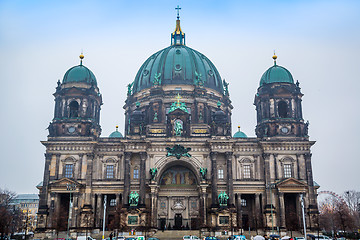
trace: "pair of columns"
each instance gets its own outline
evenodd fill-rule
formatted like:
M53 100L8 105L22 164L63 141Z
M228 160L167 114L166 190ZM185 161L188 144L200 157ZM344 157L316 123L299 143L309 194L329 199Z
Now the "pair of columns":
M124 159L124 190L123 203L124 205L129 203L129 198L131 183L131 177L130 179L131 174L130 169L130 165L131 157L133 153L129 152L125 152ZM146 164L147 154L146 152L140 152L140 175L139 173L140 181L139 200L139 204L145 204L145 187L146 175L145 168Z
M212 205L214 206L218 204L218 187L217 189L218 177L217 158L219 153L217 152L212 152L210 153L211 163L211 177L212 197ZM233 194L233 182L232 161L232 152L225 152L225 156L227 169L227 176L226 180L227 184L227 195L229 196L229 200L228 201L229 205L233 204L234 195Z

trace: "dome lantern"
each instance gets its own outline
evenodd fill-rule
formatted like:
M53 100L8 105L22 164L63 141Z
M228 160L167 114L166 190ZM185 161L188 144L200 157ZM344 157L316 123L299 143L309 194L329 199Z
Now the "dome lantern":
M185 45L185 33L181 31L180 21L179 10L181 10L181 9L178 5L177 8L175 8L177 11L177 15L176 26L175 30L171 35L171 45Z

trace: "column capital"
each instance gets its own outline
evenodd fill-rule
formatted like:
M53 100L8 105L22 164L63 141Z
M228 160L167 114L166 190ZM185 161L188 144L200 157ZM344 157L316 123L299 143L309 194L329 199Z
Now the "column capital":
M211 161L212 160L216 160L218 153L216 152L210 152Z
M233 154L233 152L225 152L225 155L228 160L231 159L231 158Z
M145 152L140 152L140 156L141 160L146 160L147 156L147 153Z
M86 155L88 160L93 160L95 156L95 154L93 153L87 153Z
M44 155L46 160L51 160L53 154L51 153L45 153Z
M132 156L132 152L124 152L124 155L126 160L130 160L131 156Z

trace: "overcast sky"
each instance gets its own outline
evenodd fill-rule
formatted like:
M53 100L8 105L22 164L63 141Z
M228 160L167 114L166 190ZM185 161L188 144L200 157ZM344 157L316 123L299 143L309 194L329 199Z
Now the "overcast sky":
M48 1L0 0L0 76L2 92L0 96L1 112L0 125L2 130L0 168L0 187L20 193L37 193L36 185L43 180L45 147L39 142L47 139L47 127L53 117L54 103L53 95L57 80L61 80L68 69L79 64L79 56L82 50L85 56L84 64L95 73L104 103L101 112L102 136L108 136L118 124L122 133L124 128L124 114L123 107L127 90L126 85L133 81L138 69L150 55L170 45L170 34L175 28L176 12L174 8L179 4L181 8L181 26L186 35L186 45L203 53L215 64L221 76L229 82L230 97L234 106L232 120L234 133L238 124L248 136L255 136L256 114L253 102L261 76L273 63L272 56L275 49L278 57L277 64L286 67L299 82L303 93L303 117L310 122L309 130L310 140L317 141L312 150L312 161L314 180L321 186L320 190L329 190L340 194L347 190L360 190L360 159L357 151L360 147L359 101L360 73L359 61L360 51L360 1L319 1L309 0L220 1L216 0L196 1L151 0L137 1L90 1Z

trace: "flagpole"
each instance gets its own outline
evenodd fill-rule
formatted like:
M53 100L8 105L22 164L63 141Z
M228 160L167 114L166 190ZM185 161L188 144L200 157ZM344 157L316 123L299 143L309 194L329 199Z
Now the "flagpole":
M106 209L107 195L105 195L104 198L104 205L103 220L103 232L102 239L104 239L105 227L106 213Z

